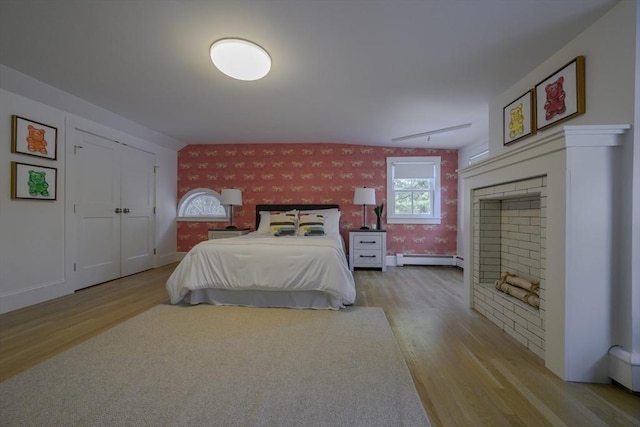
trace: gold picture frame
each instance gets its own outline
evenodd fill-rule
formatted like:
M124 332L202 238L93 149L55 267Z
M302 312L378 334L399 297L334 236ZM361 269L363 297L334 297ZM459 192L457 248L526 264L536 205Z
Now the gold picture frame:
M42 200L55 201L57 198L57 169L53 168L36 165L17 162L11 162L11 199L18 200Z
M503 143L505 146L523 139L536 133L536 125L535 92L533 89L528 91L512 102L503 108Z
M536 100L536 130L542 130L561 123L586 112L585 65L585 56L579 56L539 83L535 86Z
M53 160L57 160L57 128L12 114L12 126L11 153L17 153Z

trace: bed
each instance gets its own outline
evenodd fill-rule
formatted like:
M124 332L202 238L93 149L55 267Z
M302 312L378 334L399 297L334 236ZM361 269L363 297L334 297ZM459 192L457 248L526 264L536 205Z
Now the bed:
M339 232L340 211L338 205L312 204L256 205L256 231L237 237L204 241L193 247L179 264L169 278L166 285L172 304L194 304L207 303L219 305L240 305L244 306L325 309L337 310L353 303L356 295L353 276L349 269L343 240ZM277 222L286 217L286 222L294 217L295 223L293 232L289 223ZM311 218L318 220L319 215L321 223L312 222Z

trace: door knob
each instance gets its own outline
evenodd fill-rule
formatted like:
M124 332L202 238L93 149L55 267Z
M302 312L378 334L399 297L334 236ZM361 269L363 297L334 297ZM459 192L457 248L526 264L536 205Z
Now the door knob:
M116 208L115 211L115 213L119 213L118 214L123 212L124 211L120 208Z
M126 208L124 208L123 211L123 213L127 214L130 213L130 209Z

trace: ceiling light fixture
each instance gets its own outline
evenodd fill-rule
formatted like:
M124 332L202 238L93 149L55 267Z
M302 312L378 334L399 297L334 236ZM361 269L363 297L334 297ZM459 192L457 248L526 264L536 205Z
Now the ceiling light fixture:
M251 81L261 79L270 71L271 65L271 58L267 52L259 46L249 41L235 38L228 38L215 41L210 48L210 56L213 63L221 72L235 79L246 81Z

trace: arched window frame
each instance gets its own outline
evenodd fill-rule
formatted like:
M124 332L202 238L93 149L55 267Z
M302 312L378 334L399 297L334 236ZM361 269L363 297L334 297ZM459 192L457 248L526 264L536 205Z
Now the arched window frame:
M224 214L216 214L188 215L185 213L196 200L201 197L213 197L216 201L220 202L221 195L217 192L211 189L205 188L196 188L183 195L178 204L177 217L177 221L223 222L229 221L229 211L228 207L221 205L224 211Z

